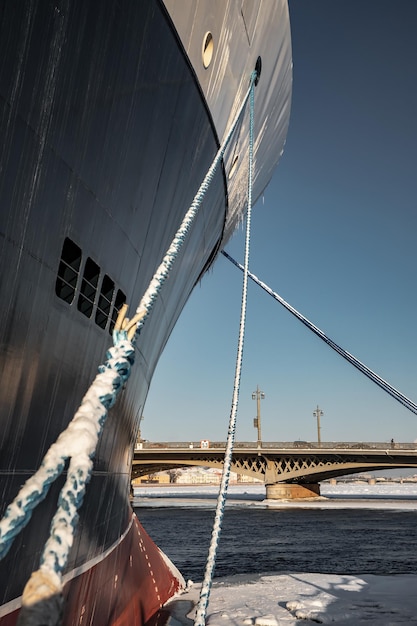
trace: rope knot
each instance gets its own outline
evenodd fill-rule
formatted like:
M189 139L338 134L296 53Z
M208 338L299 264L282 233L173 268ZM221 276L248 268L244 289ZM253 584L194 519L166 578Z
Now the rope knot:
M24 590L22 597L22 608L19 615L18 624L22 626L28 626L42 624L45 626L54 626L61 622L63 606L62 588L60 578L55 573L46 568L42 567L38 570L33 572Z

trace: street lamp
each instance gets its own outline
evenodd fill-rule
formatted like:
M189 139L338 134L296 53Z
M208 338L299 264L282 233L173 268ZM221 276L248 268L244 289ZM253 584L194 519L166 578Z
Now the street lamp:
M257 401L257 416L254 420L254 427L257 428L258 435L257 444L258 449L262 446L261 437L261 419L260 404L260 400L265 398L264 392L259 390L259 387L257 386L257 391L252 393L252 399Z
M319 448L321 445L321 434L320 417L324 415L324 412L320 409L318 405L315 411L313 411L313 415L317 418L317 423L318 443Z
M141 434L141 422L143 421L144 417L142 414L139 418L138 427L138 432L137 441L139 445L140 445L142 441Z

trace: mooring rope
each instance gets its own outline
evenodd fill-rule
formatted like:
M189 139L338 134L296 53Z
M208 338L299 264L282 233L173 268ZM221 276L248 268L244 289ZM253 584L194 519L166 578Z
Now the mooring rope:
M415 414L417 414L417 406L414 402L391 385L363 363L353 355L344 349L331 339L319 328L299 312L263 282L259 278L249 271L248 274L252 281L262 288L308 328L341 356L401 404ZM237 267L244 272L245 268L228 254L226 251L222 250L222 254Z
M0 560L7 554L15 538L28 523L34 509L46 496L52 483L63 471L67 460L70 459L66 481L60 493L57 510L51 524L50 535L45 545L41 560L40 569L33 573L25 588L22 598L22 609L19 619L20 624L45 624L45 614L39 614L37 607L40 601L51 601L49 605L45 604L49 624L59 623L61 603L53 602L62 591L62 573L68 561L69 551L72 545L78 518L78 511L82 504L87 484L90 480L95 452L109 410L114 404L120 391L129 378L134 359L134 344L178 255L216 171L223 158L228 145L251 93L254 77L226 135L205 177L172 242L141 300L133 318L129 320L125 317L127 306L122 307L113 335L113 346L106 355L106 361L99 368L99 372L83 399L80 407L66 429L47 452L38 471L28 479L6 511L0 523ZM56 616L51 615L50 610L56 611Z
M234 384L227 439L222 474L217 503L215 516L203 583L200 591L200 595L195 618L194 626L205 626L207 610L213 579L217 551L221 530L229 482L235 435L240 381L241 375L246 313L247 301L247 292L249 257L250 235L252 204L253 143L254 109L254 92L257 73L256 71L252 74L250 101L249 150L248 198L245 249L245 263L243 271L244 275L243 279L240 321Z

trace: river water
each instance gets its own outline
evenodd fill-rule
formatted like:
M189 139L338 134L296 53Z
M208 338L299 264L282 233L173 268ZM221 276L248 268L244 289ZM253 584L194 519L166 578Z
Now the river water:
M253 487L231 490L224 517L215 570L215 577L225 577L237 574L283 573L294 572L356 574L362 573L387 574L417 573L417 486L395 486L391 489L385 484L383 489L365 486L327 489L327 500L310 503L282 503L272 507L264 502L263 490ZM203 580L216 503L215 488L193 488L186 490L142 488L135 490L134 507L141 522L156 543L170 558L187 580L199 581Z

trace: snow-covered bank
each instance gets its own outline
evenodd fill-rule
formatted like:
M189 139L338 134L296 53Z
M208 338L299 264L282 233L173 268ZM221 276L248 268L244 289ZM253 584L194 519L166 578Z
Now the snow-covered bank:
M368 574L361 576L310 574L296 574L266 575L251 576L245 575L216 580L212 589L208 611L207 626L288 626L302 623L337 624L345 626L356 626L361 623L370 626L398 626L402 624L417 625L417 602L415 594L417 575L376 576ZM199 585L194 585L179 598L168 605L173 619L171 623L186 622L185 612L193 620L194 609L189 613L190 601L198 603Z

